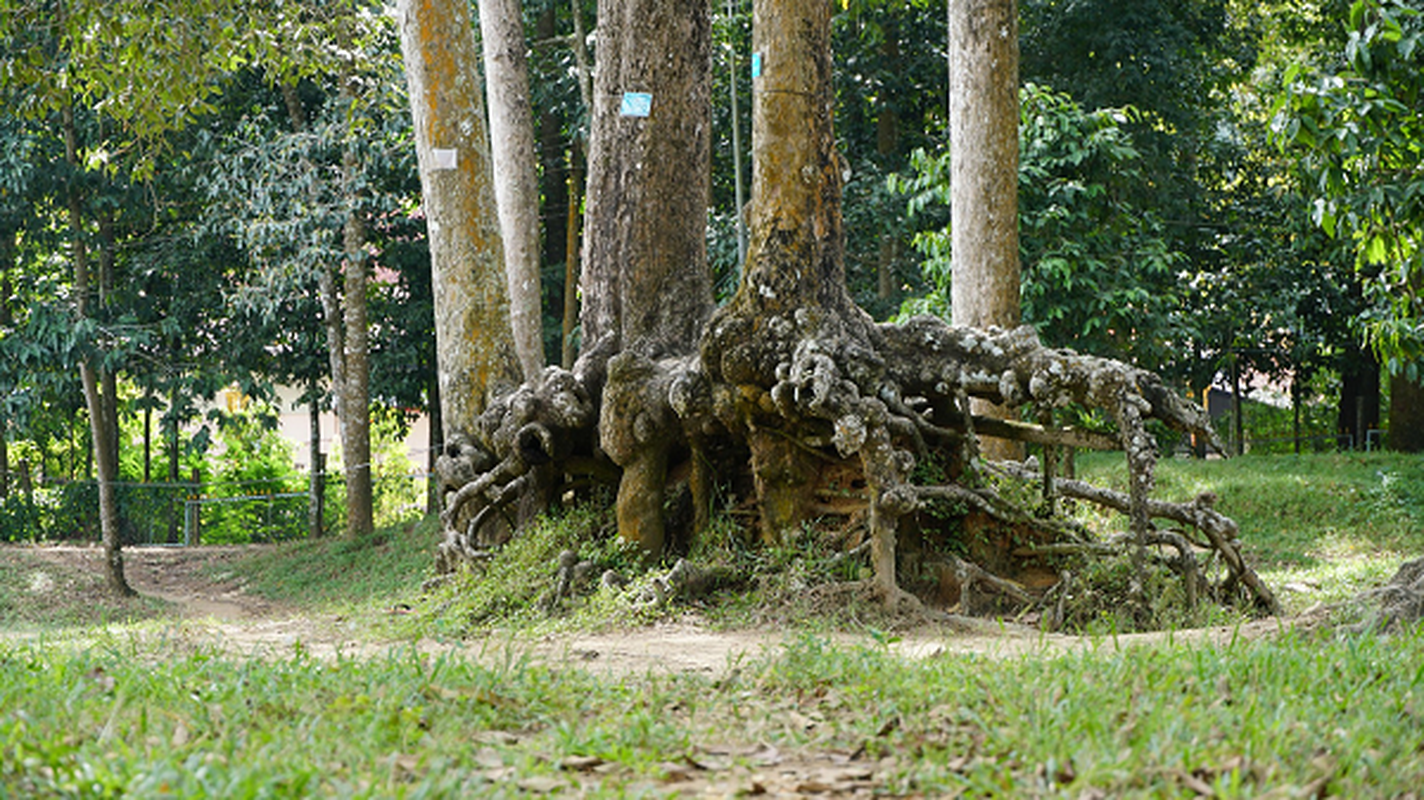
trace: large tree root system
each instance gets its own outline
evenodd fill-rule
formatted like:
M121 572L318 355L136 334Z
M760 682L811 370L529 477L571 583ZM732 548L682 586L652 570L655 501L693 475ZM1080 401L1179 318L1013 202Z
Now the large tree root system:
M486 411L475 430L452 442L438 468L446 499L439 565L446 572L485 559L541 505L599 483L617 486L619 534L642 546L651 561L677 550L707 527L714 484L754 534L769 545L807 525L829 532L845 558L867 558L873 575L869 588L889 606L932 599L977 612L1038 613L1049 628L1061 621L1085 563L1119 555L1131 564L1127 601L1150 604L1148 571L1165 564L1181 583L1180 595L1188 605L1210 600L1278 613L1278 601L1242 556L1236 523L1216 511L1208 494L1180 503L1152 498L1157 447L1145 424L1150 418L1217 445L1204 411L1180 397L1154 374L1117 361L1043 347L1031 328L972 330L923 316L898 325L876 325L857 310L783 317L728 306L713 317L698 356L659 359L632 353L586 355L573 371L551 368ZM1112 491L1059 475L1061 455L1071 448L1116 449L1126 454L1128 491ZM1097 538L1059 512L1064 499L1101 505L1126 515L1125 531ZM1017 440L1042 448L1035 462L986 463L979 454L982 435ZM1071 406L1100 410L1117 423L1113 435L1054 425L1054 410ZM970 398L985 399L1039 422L985 418L970 413Z

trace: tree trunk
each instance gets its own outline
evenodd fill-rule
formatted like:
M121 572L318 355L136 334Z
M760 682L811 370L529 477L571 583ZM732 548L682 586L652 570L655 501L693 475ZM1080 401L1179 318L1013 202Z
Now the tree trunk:
M478 4L485 64L494 187L508 284L511 325L516 351L525 380L534 380L544 367L542 328L539 232L539 189L536 173L532 107L530 101L525 39L519 0L481 0Z
M865 344L869 339L869 320L851 301L845 288L843 224L841 214L842 163L835 149L830 43L830 5L816 0L758 0L754 5L753 51L762 66L752 85L753 167L748 254L737 296L713 318L703 350L703 362L712 381L732 384L749 397L765 393L778 383L778 366L789 363L803 340L848 338ZM807 479L818 471L817 458L771 427L749 423L749 419L726 420L733 429L746 428L761 511L761 537L771 543L809 517ZM733 411L733 417L755 416L754 408Z
M447 444L455 434L472 433L477 418L495 396L517 385L520 369L514 347L500 233L494 211L495 203L475 41L467 3L462 0L398 0L397 13L413 119L431 253L440 397Z
M427 488L426 515L437 514L440 510L440 500L439 483L435 476L437 461L443 452L443 443L445 439L438 379L433 374L427 390L428 411L427 415L428 427L428 442L426 468L427 472Z
M571 143L564 140L565 120L560 108L547 105L540 109L538 117L538 156L540 164L541 193L542 197L541 219L543 232L542 247L542 264L549 265L567 263L566 209L568 202L567 190L569 181L567 155ZM535 25L535 40L541 42L553 40L558 36L557 19L558 6L549 3L539 15Z
M15 234L7 230L0 232L0 329L8 328L12 324L10 312L13 287L8 273L15 261ZM10 464L7 438L9 425L9 416L0 417L0 501L8 497L10 478Z
M114 483L117 479L116 460L109 458L116 448L116 432L110 425L109 405L101 392L105 380L96 356L87 353L80 361L80 374L89 415L92 438L92 454L98 471L99 517L105 561L106 582L110 591L119 596L130 596L134 594L124 575L119 515ZM77 317L82 320L89 316L92 277L85 244L81 196L77 187L72 184L69 188L68 211ZM61 113L67 163L76 173L80 168L77 134L71 105L66 104Z
M705 224L710 192L710 20L707 0L600 0L598 54L589 159L589 181L582 275L584 355L596 363L617 350L618 360L609 362L599 431L601 448L624 470L618 496L619 532L625 539L639 543L649 557L659 556L664 548L663 500L671 449L684 443L681 425L663 392L673 372L659 360L691 355L712 308L711 276L706 263ZM625 101L630 92L652 96L644 116Z
M1407 379L1404 375L1392 375L1390 381L1390 398L1389 445L1392 450L1408 453L1424 452L1424 381Z
M350 187L354 186L361 166L353 144L349 144L343 158L349 206L343 232L343 285L340 322L345 326L341 338L342 349L339 354L344 368L338 390L341 398L338 416L341 427L342 449L346 488L347 536L360 538L369 534L374 530L369 397L370 371L367 290L369 268L365 251L365 226L358 198Z
M1337 413L1336 427L1337 435L1341 437L1340 446L1355 449L1364 449L1368 430L1379 427L1381 406L1381 367L1372 349L1365 347L1355 347L1341 362L1341 383Z
M600 0L598 12L598 60L588 159L588 189L582 265L582 340L584 353L603 348L636 351L651 358L690 351L711 309L711 282L706 266L705 223L709 195L710 123L710 21L706 0ZM623 115L623 95L630 92L651 94L649 116Z
M1011 329L1020 323L1020 271L1017 218L1018 154L1018 18L1015 0L952 0L950 14L952 197L952 319L957 325ZM1022 447L999 439L986 443L986 455L996 458L1021 458ZM1005 412L977 402L975 411L1004 419Z
M566 237L564 252L565 275L561 331L561 366L565 369L572 369L577 356L577 350L574 334L578 321L579 308L578 295L580 254L579 207L581 176L578 166L578 143L571 143L568 159L566 201L567 206L564 230Z
M319 380L314 373L308 382L309 408L309 492L308 515L308 537L319 538L324 535L324 519L325 457L322 451L321 438L320 400L321 394Z

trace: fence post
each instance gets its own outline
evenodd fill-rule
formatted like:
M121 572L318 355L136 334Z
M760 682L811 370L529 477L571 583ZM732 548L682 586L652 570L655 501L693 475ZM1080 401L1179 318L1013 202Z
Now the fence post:
M198 546L201 542L200 500L201 496L200 471L195 467L192 474L193 493L185 504L185 518L184 522L185 536L185 546Z
M309 491L308 518L309 538L321 538L324 534L324 505L326 461L327 457L325 453L318 453L311 473Z

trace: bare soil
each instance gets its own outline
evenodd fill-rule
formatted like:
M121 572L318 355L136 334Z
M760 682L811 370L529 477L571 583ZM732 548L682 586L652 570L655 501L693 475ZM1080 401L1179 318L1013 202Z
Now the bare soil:
M521 632L489 633L474 640L399 642L375 640L357 621L339 616L305 613L281 606L246 592L240 580L222 566L242 557L251 548L207 546L190 548L140 547L125 549L126 576L139 594L166 602L173 624L163 627L163 636L178 636L195 645L217 646L238 655L279 655L298 647L317 656L378 654L394 647L413 647L427 653L459 651L483 660L498 661L527 657L553 664L566 664L609 675L636 675L651 672L687 672L719 674L786 643L791 632L770 628L738 630L711 629L691 615L679 621L626 630L571 632L534 636ZM1030 627L979 619L948 617L912 627L888 646L909 659L972 654L992 657L1049 656L1073 650L1139 646L1171 640L1216 643L1270 635L1304 621L1272 618L1238 626L1163 633L1131 634L1107 638L1044 634ZM109 602L102 580L102 551L95 547L74 546L0 547L0 560L28 565L22 594L37 606ZM826 638L845 645L871 642L866 634L826 633Z

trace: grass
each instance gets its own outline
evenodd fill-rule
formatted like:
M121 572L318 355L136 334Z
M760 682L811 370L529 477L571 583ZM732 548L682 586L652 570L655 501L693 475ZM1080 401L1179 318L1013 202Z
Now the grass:
M409 596L432 571L435 548L440 539L438 517L428 517L418 522L409 522L379 530L367 538L331 537L291 542L264 549L227 568L243 578L248 591L284 605L327 611L387 606Z
M117 599L111 596L102 577L94 573L45 562L28 554L20 547L9 547L0 563L0 630L27 632L80 628L116 623L127 623L160 617L168 612L167 603L153 598ZM64 598L64 602L49 602L56 595Z
M1237 521L1247 557L1272 587L1286 587L1281 598L1288 610L1298 611L1316 602L1336 602L1387 580L1402 560L1424 554L1424 456L1389 453L1338 453L1302 455L1245 456L1224 460L1164 460L1158 465L1156 497L1184 501L1209 490L1218 496L1217 509ZM1078 459L1079 478L1125 490L1126 476L1120 455L1091 454ZM1098 526L1121 529L1127 525L1120 515L1093 515Z
M405 648L378 658L319 660L299 652L285 658L235 661L213 652L156 648L115 639L82 652L34 645L0 646L0 794L41 797L497 797L549 792L598 797L663 796L700 787L744 795L860 781L888 793L939 796L1193 796L1204 786L1220 796L1400 796L1424 784L1424 639L1415 634L1393 638L1243 640L1224 647L1166 646L1118 650L1109 639L1074 655L993 660L942 657L910 664L876 646L832 647L812 636L790 639L784 649L719 678L687 674L621 680L512 660L491 665L453 656L427 657Z
M112 626L83 638L0 640L0 797L426 797L796 795L859 789L893 795L1006 797L1411 796L1424 782L1424 634L1287 633L1217 645L1173 639L1129 647L1102 635L1065 654L1036 649L1010 658L947 654L911 662L888 651L885 634L870 629L862 646L832 645L803 607L781 648L713 674L598 675L569 665L546 665L506 652L424 654L412 641L372 656L314 657L298 643L280 654L244 659L151 626L136 634ZM1314 602L1384 581L1403 557L1424 550L1424 462L1417 457L1332 455L1162 463L1158 495L1179 500L1209 490L1240 524L1248 553L1277 588L1296 581L1302 589L1282 592L1288 603ZM432 523L389 529L366 541L327 540L270 547L234 567L254 593L306 610L375 609L410 601L426 621L394 632L410 638L495 624L530 631L551 623L582 626L640 620L593 590L551 615L538 608L553 583L552 560L568 546L599 566L633 570L628 554L609 540L607 511L583 507L517 540L488 568L420 601L417 587L428 572L436 534ZM742 550L724 529L697 556L731 566L756 561L767 577L729 590L701 612L746 621L756 603L788 602L826 570L803 537L783 551ZM36 566L20 557L0 564L0 628L44 624L44 611L24 602ZM1119 481L1119 459L1084 457L1078 473L1096 481Z

